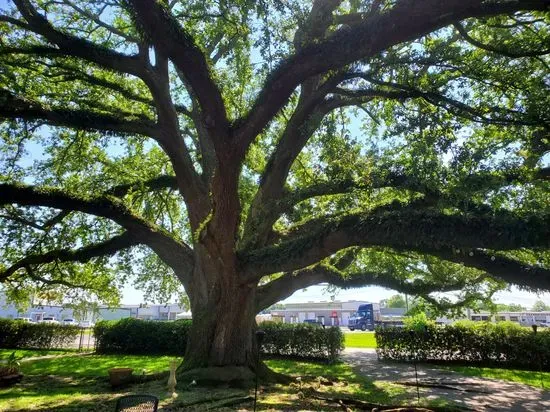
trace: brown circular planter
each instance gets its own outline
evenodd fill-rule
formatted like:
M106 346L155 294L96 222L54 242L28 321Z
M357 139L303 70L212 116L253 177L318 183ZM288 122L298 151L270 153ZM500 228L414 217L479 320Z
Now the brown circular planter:
M0 387L8 387L14 385L22 380L23 376L23 374L14 374L10 375L0 376Z
M132 379L133 368L113 368L108 371L111 385L114 387L129 383Z

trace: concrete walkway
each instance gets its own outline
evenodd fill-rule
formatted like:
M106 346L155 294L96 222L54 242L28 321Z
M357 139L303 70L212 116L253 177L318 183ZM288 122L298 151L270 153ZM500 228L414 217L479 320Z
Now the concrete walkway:
M429 399L445 399L472 411L526 411L539 412L550 411L550 391L538 389L527 385L505 381L485 378L466 377L455 372L445 370L429 365L417 365L420 388L420 396ZM390 382L415 385L415 372L412 364L378 361L375 349L362 349L348 348L343 353L343 360L371 379ZM416 390L411 390L411 401L416 401ZM428 387L423 385L437 385Z

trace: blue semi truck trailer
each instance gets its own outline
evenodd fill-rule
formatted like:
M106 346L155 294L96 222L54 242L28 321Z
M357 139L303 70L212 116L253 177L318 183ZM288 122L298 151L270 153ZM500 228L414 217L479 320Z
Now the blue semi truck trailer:
M349 319L348 324L348 328L352 331L356 329L373 331L375 326L373 304L372 303L368 304L364 304L359 306L357 310Z

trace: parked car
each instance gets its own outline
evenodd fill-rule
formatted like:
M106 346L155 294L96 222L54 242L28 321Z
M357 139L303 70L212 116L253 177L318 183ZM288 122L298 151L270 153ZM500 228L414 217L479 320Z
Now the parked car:
M78 322L75 320L71 318L66 318L68 319L64 319L62 322L63 325L76 326L78 326Z
M13 320L16 320L29 323L33 323L33 320L31 318L27 317L17 317Z
M59 322L53 317L43 317L42 320L38 321L41 323L58 324Z
M93 328L95 326L94 322L90 321L81 321L79 324L80 327L85 328Z

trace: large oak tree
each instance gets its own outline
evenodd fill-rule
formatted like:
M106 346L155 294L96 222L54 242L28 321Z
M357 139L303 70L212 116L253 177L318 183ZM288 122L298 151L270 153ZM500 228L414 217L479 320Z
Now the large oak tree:
M107 296L133 272L151 292L172 292L175 280L185 288L193 314L193 327L183 368L230 367L240 373L254 368L254 314L302 288L323 282L340 287L379 285L423 297L425 301L447 308L487 296L504 285L550 290L550 217L548 156L550 129L550 63L549 0L261 0L96 0L12 0L0 14L1 217L2 258L0 280L12 298L24 296L26 289ZM458 302L436 294L456 290Z

